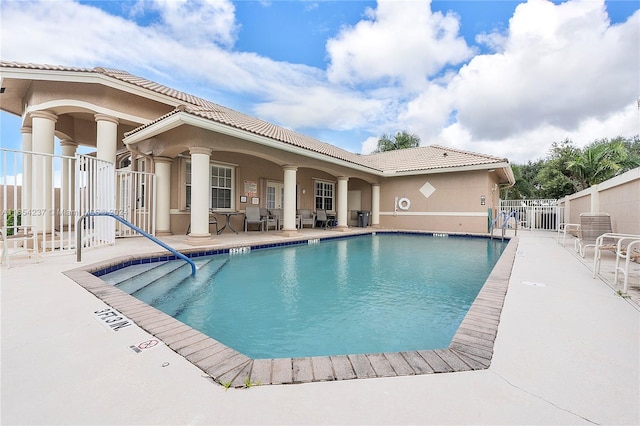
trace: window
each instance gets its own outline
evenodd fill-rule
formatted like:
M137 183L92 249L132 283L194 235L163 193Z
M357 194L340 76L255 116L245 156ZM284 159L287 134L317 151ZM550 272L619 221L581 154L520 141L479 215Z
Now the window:
M317 181L315 183L315 209L324 209L329 211L333 211L334 184L329 182Z
M215 164L210 164L209 209L231 209L234 189L233 168ZM186 207L188 210L191 206L191 192L192 175L191 162L187 160L186 165L185 194L186 194Z
M232 172L233 168L211 165L211 175L210 206L211 209L230 209L231 207L233 185Z

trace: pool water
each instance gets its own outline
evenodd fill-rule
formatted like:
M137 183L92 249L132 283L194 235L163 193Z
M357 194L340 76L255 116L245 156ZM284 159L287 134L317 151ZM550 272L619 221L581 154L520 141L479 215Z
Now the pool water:
M202 281L208 267L201 268L196 278L186 277L180 285L173 285L159 297L156 291L145 301L144 292L133 293L136 297L174 316L179 320L230 347L252 358L287 358L328 355L393 352L446 348L506 245L498 240L468 237L437 237L407 234L379 234L322 241L318 243L252 251L248 254L215 256L208 269L210 278Z

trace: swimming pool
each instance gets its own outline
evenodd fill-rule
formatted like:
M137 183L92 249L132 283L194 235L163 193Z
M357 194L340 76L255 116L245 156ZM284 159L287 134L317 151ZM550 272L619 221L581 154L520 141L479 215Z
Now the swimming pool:
M65 271L65 275L109 306L134 327L127 326L126 331L138 326L183 357L218 383L234 387L246 387L248 383L265 385L301 383L455 372L487 369L491 364L495 339L518 245L518 237L510 239L502 254L446 349L292 358L252 359L113 286L102 279L106 274L147 263L162 262L176 258L166 252L126 255ZM256 234L249 246L254 249L301 244L307 244L308 237L271 239L265 244L260 235ZM195 258L238 251L238 244L228 243L208 248L183 251L186 255ZM337 232L326 231L316 234L325 240L341 234ZM413 232L413 234L432 235L427 232ZM395 231L382 231L386 233L398 233Z
M439 237L410 234L380 234L324 241L319 243L264 250L238 255L221 255L200 259L199 277L190 277L186 270L140 288L140 284L121 285L123 290L224 344L254 359L376 353L446 348L506 245L498 240L464 237Z

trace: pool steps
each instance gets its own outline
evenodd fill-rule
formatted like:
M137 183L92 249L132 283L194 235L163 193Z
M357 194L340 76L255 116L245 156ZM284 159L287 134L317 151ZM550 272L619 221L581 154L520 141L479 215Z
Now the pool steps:
M163 264L167 263L167 260L162 262L158 262L139 264L129 266L109 273L102 276L103 281L115 286L120 284L129 279L133 279L138 276L144 274L148 271L157 267Z
M187 266L183 264L176 268L165 275L151 282L145 286L130 294L140 300L153 306L154 301L160 299L174 287L178 285L182 280L188 276L189 272L188 268L184 267Z
M196 260L198 273L195 277L189 274L187 265L178 261L168 261L149 264L136 265L101 276L104 281L114 286L172 316L176 316L190 304L196 302L211 282L211 278L228 262L229 258L225 257L214 257L210 259ZM125 271L134 273L125 275ZM179 298L179 294L187 297Z
M118 283L114 285L127 293L132 294L148 285L158 279L166 275L183 266L184 264L180 262L162 262L156 267Z
M229 260L228 256L223 258L213 258L198 268L198 274L194 277L190 275L161 296L152 302L153 306L171 316L175 317L181 313L184 309L202 300L202 295L206 293L213 282L212 278L226 265Z

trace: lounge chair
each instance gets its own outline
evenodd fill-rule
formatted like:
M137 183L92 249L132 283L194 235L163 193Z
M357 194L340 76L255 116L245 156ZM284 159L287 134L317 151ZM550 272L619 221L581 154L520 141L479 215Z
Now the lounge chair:
M329 225L329 219L326 210L322 209L318 209L316 213L315 225L318 226L322 227L326 229Z
M616 285L617 284L620 271L624 276L622 293L626 294L628 290L628 285L629 275L631 271L631 260L640 259L640 236L636 236L633 238L629 238L624 241L619 241L616 253L616 260L614 280ZM625 263L621 266L621 259ZM626 246L623 245L626 241Z
M316 217L310 209L301 209L299 210L300 220L300 228L304 228L305 225L309 225L313 228L315 227Z
M575 251L579 253L581 257L585 256L586 249L589 247L595 247L597 238L605 234L612 233L610 214L606 213L582 213L580 216L580 223L577 229L576 228L577 237L574 243ZM615 244L614 240L609 242ZM568 227L565 224L565 229Z
M260 232L264 231L264 227L267 220L262 216L260 212L260 208L256 206L246 206L245 210L244 231L247 232L249 225L256 224L260 225Z

